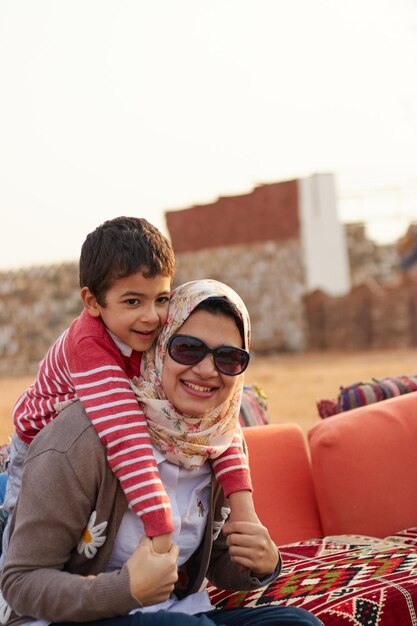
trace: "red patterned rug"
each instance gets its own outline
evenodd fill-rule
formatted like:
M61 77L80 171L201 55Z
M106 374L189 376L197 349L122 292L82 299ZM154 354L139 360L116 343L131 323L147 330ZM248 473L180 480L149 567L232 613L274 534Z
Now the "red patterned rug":
M212 601L217 607L260 606L274 604L300 606L312 612L327 626L417 626L417 527L382 540L351 536L316 539L280 547L284 565L283 570L278 580L256 591L232 593L209 588Z

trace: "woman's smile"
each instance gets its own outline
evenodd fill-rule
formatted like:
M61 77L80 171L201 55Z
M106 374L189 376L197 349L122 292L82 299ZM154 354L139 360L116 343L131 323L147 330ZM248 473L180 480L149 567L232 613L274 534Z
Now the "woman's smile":
M185 380L181 380L182 384L189 389L191 393L195 392L198 394L202 393L203 394L208 394L214 391L217 387L212 385L211 386L203 385L204 384Z

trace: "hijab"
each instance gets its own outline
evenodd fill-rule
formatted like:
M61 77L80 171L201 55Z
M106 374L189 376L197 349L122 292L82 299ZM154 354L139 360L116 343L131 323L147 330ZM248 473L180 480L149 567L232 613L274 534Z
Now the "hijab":
M153 347L142 355L141 370L141 377L132 380L132 387L145 414L152 444L171 462L189 469L199 467L208 459L215 459L230 447L236 431L240 432L239 415L244 379L243 374L237 376L236 384L230 397L223 403L202 416L191 416L182 414L167 399L162 386L162 378L163 366L169 340L189 317L199 303L213 297L226 298L235 306L243 323L244 335L244 349L249 351L250 339L250 321L248 312L243 302L236 292L226 285L213 279L207 279L188 282L176 288L171 295L167 319L162 331Z

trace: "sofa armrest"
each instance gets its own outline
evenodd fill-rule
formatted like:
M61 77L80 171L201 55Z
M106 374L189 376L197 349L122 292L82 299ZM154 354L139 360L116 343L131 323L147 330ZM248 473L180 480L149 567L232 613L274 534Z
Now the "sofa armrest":
M253 496L257 513L261 521L269 530L271 536L277 545L322 536L322 529L316 503L306 441L301 428L296 424L288 424L257 426L243 429L249 453L249 460L254 488Z

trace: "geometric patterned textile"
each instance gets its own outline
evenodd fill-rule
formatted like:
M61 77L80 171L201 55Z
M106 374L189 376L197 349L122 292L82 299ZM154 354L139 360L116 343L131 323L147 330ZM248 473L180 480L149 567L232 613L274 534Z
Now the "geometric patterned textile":
M244 385L239 415L239 422L242 427L246 427L258 425L267 425L270 421L267 411L266 397L263 391L258 384L255 383L251 385Z
M417 376L403 376L390 377L378 380L374 378L371 382L360 382L354 383L346 387L341 386L339 396L334 400L320 400L317 405L319 416L324 418L339 413L394 397L412 392L417 391Z
M417 528L412 528L382 540L368 537L348 536L327 537L300 542L280 547L284 565L280 577L272 583L255 591L234 592L223 591L208 587L212 603L218 607L228 607L278 605L297 606L307 609L319 618L325 626L417 626Z

